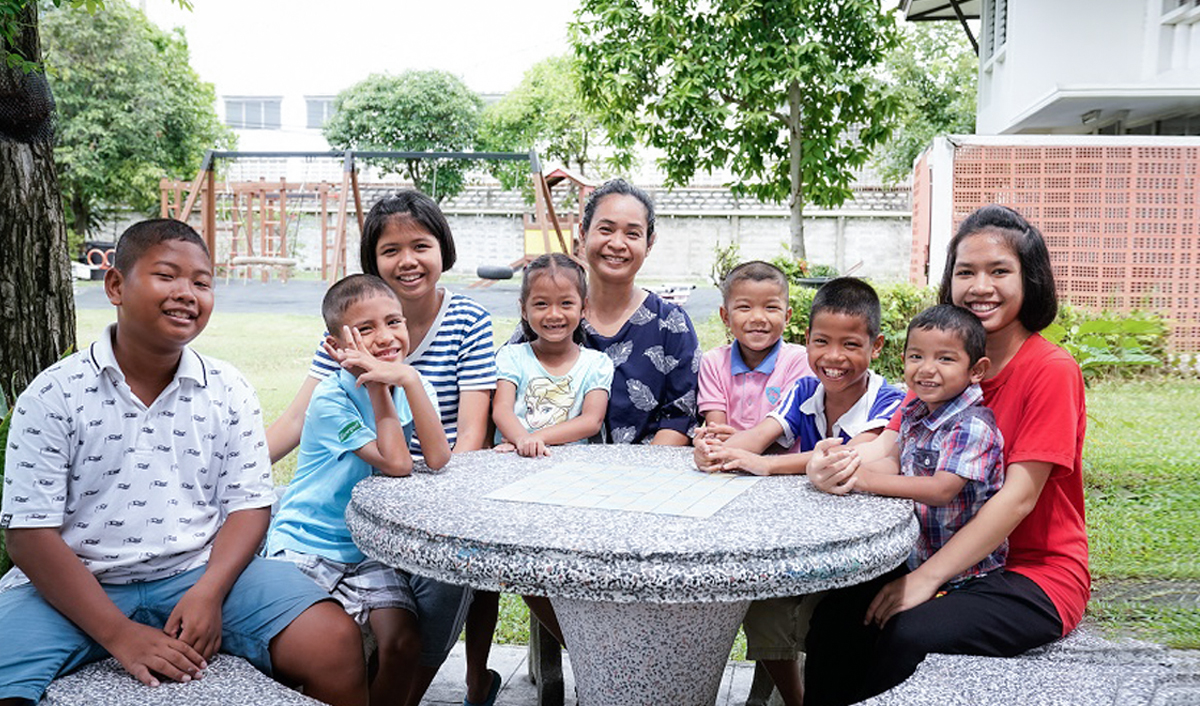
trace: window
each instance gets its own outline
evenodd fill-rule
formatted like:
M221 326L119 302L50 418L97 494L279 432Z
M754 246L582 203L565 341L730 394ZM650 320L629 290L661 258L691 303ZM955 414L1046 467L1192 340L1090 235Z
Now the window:
M332 115L334 98L331 96L306 96L307 114L306 127L310 129L321 129Z
M983 40L981 48L981 60L988 60L1003 52L1005 46L1007 33L1007 0L992 0L984 3L984 9L982 13L983 25Z
M231 127L239 129L281 129L281 97L230 97L225 99L226 115L225 123Z
M1200 6L1200 0L1163 0L1163 7L1162 12L1164 15L1168 15L1181 8L1186 8Z

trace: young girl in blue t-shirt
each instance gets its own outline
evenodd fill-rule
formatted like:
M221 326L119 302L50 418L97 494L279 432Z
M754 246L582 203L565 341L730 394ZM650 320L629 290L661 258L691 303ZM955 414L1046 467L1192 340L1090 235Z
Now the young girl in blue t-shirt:
M582 348L582 313L586 297L586 276L582 267L563 253L541 255L526 267L520 298L522 328L528 343L515 343L502 348L496 356L498 382L493 407L493 418L497 428L498 451L516 451L523 456L549 456L547 446L580 442L598 433L604 420L614 371L612 359L603 352Z

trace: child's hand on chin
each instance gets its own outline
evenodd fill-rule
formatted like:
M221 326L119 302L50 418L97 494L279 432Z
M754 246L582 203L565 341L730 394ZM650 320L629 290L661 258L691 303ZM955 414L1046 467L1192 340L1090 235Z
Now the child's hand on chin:
M415 374L412 368L400 360L386 361L376 358L367 347L358 331L347 326L343 330L344 346L331 337L323 343L323 347L328 355L345 369L357 378L357 385L376 383L398 386L402 384L406 375Z

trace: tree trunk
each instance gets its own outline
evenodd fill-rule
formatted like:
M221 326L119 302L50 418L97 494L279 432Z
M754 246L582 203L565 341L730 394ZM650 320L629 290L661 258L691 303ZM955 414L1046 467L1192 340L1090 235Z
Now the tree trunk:
M800 89L798 81L794 80L788 86L789 118L789 167L790 193L789 197L791 248L793 256L800 260L807 260L804 236L803 209L804 205L801 163L802 158Z
M75 344L75 316L67 248L67 232L53 156L53 138L49 130L31 131L37 134L27 140L17 121L0 127L0 307L0 385L9 395L21 392L38 372L50 365ZM0 64L0 96L4 96L5 107L38 105L30 93L33 84L21 70ZM19 20L21 30L12 48L0 41L0 49L14 49L28 59L41 61L35 2L29 2Z

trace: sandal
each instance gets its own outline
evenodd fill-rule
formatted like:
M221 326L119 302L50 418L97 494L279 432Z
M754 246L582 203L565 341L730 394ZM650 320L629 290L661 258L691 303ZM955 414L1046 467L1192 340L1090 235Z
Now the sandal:
M464 697L463 706L494 706L498 693L501 687L501 677L499 673L489 668L488 672L491 677L491 686L485 700L477 704L469 701Z

